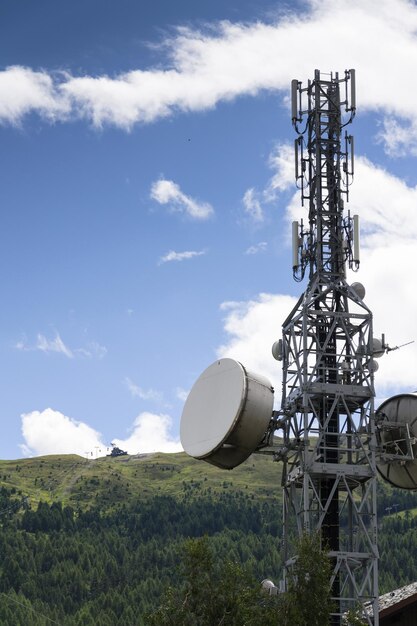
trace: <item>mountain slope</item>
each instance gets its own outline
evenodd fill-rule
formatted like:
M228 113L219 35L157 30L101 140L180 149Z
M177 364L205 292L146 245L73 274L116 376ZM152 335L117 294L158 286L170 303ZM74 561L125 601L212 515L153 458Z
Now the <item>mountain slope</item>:
M33 506L42 500L48 502L58 501L84 510L94 504L100 504L103 509L111 508L118 503L147 498L163 494L179 497L185 494L218 495L230 491L241 491L248 495L267 501L281 499L281 465L273 462L271 458L263 455L252 455L245 463L231 471L222 470L202 461L196 461L184 453L169 454L155 453L154 454L101 458L94 460L87 460L75 455L55 455L10 461L0 461L0 485L28 497L29 503Z

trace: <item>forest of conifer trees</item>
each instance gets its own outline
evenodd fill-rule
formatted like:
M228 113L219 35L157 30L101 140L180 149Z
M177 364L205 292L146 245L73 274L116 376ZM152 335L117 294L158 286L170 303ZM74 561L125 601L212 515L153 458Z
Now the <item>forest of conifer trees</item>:
M47 503L42 501L34 508L30 508L24 495L1 487L0 494L1 525L0 530L0 623L15 626L29 623L34 626L57 623L63 626L112 626L116 624L146 625L146 616L156 609L168 587L178 583L178 568L186 539L207 536L216 562L221 563L226 560L240 565L257 581L267 578L279 581L281 565L280 548L281 503L255 499L252 495L230 489L221 494L197 493L185 489L182 496L159 495L127 502L107 510L98 505L83 509L64 506L59 502ZM380 590L385 592L417 579L417 520L412 511L417 499L411 492L388 492L381 486L379 497L380 520L379 543L381 557L380 568ZM396 503L396 512L392 513L392 501Z

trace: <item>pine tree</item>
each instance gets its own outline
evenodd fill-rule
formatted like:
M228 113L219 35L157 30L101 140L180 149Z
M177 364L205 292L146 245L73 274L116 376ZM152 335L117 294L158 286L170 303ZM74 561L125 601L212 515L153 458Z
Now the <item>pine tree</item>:
M287 592L284 594L282 608L285 619L284 623L296 626L328 626L333 605L331 598L330 578L331 574L331 563L325 552L320 548L320 538L318 534L303 534L298 542L297 549L298 557L292 569Z
M298 558L293 568L288 592L279 596L268 596L263 594L258 581L253 578L248 570L236 563L228 561L216 567L214 562L212 548L208 538L188 540L184 545L184 555L181 570L183 583L176 589L169 587L159 608L148 617L147 626L250 626L283 626L289 624L293 626L324 626L328 624L332 607L330 595L330 582L331 567L327 555L320 549L319 537L305 535L298 541Z

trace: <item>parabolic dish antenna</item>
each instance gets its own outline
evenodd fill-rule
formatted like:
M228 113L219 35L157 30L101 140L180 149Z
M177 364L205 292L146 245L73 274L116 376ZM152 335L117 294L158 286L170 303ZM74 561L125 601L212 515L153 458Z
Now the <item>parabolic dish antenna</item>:
M248 458L255 450L262 440L272 416L274 389L265 377L251 373L238 362L232 359L226 358L215 362L202 373L193 386L185 403L181 419L180 434L182 444L186 453L195 458L203 460L225 469L232 469Z
M417 392L393 396L380 405L376 412L376 417L382 420L381 442L386 453L405 455L411 449L416 459L404 461L400 459L392 461L380 461L377 465L378 471L385 480L396 487L404 489L417 489ZM407 425L410 437L407 444ZM390 424L389 428L384 428L384 424Z

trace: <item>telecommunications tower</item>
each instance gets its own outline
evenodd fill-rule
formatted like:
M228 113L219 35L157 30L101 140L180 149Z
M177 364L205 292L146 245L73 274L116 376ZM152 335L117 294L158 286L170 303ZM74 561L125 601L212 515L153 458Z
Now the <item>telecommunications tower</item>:
M284 590L296 559L296 540L304 533L318 533L332 563L331 589L334 602L331 626L339 626L348 610L358 610L363 621L370 626L378 626L378 564L376 488L377 470L385 480L402 489L417 489L417 393L407 393L389 398L374 412L374 373L378 368L377 358L392 349L373 335L372 314L364 302L365 288L359 283L348 284L345 271L359 268L359 221L344 210L354 172L354 139L346 130L356 112L355 70L347 70L343 76L317 71L305 87L297 80L292 81L292 121L297 133L295 144L295 175L305 213L304 219L292 224L292 262L294 277L298 282L307 278L307 287L283 325L282 338L273 344L272 354L283 366L281 410L273 411L274 389L265 377L252 372L239 362L229 358L221 359L209 366L195 382L185 403L181 420L181 440L185 451L190 455L225 469L232 469L244 461L254 452L263 452L282 462ZM277 431L284 433L279 440L274 436Z
M358 217L343 212L354 170L353 138L345 129L355 115L355 70L348 70L342 78L337 74L324 74L317 70L305 88L296 80L292 80L292 121L298 136L295 141L295 176L307 215L300 223L293 222L293 270L296 281L308 276L307 288L283 325L283 339L274 344L273 355L283 362L283 391L278 426L284 430L284 444L274 457L284 462L283 483L283 533L285 568L288 573L294 561L293 539L304 532L318 531L331 559L333 572L331 582L335 608L331 624L337 626L346 610L368 607L366 614L369 624L377 624L378 570L376 487L376 433L374 415L374 371L378 368L374 358L384 353L380 342L373 339L371 310L363 303L364 289L360 283L346 283L346 267L355 270L359 267L359 234Z

